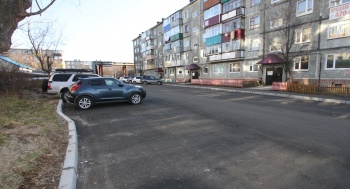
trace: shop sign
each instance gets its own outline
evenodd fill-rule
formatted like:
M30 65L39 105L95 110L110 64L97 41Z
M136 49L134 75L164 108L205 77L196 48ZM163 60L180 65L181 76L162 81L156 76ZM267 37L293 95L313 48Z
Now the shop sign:
M345 4L338 6L337 6L330 8L329 19L329 20L341 18L346 18L344 17L350 18L350 3L346 4Z

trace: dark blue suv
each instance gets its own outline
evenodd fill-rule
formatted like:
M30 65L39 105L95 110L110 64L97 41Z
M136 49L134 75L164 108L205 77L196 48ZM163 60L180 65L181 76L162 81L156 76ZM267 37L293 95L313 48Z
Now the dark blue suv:
M146 91L140 86L131 85L109 77L100 77L96 78L85 78L81 79L69 87L69 93L65 94L65 98L67 102L75 104L79 109L89 109L93 104L114 102L121 101L128 101L132 104L139 104L146 96Z

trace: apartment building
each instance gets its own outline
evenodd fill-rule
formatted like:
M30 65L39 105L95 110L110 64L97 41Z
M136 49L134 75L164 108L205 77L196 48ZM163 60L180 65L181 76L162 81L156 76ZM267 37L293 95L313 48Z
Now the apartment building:
M17 62L25 65L38 70L41 70L41 65L38 59L36 58L31 49L18 49L12 48L7 51L6 55L11 59ZM53 66L53 70L57 68L61 68L64 66L63 63L63 50L42 50L41 53L43 55L43 59L47 60L45 59L49 58L51 62L52 61L53 61L52 68Z
M167 18L163 20L163 43L164 77L167 81L186 82L192 78L191 82L217 84L223 84L239 82L244 83L259 83L265 85L270 85L274 82L281 82L290 81L307 84L342 86L350 86L350 0L224 0L197 0L190 3Z

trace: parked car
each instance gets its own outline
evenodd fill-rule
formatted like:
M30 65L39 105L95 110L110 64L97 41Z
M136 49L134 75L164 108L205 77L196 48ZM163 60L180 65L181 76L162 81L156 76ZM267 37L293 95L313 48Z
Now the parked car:
M121 81L125 83L127 83L129 78L128 76L124 76L123 78L123 76L119 78L119 81Z
M144 75L143 77L142 75L141 82L141 83L146 84L153 84L162 85L162 80L160 79L155 78L157 77Z
M127 84L116 79L111 77L100 77L98 78L85 78L81 79L69 87L69 92L65 94L67 102L74 104L80 109L88 109L92 107L92 105L100 103L106 103L122 101L128 101L132 104L137 104L141 103L146 96L146 90L139 86Z
M70 69L71 73L65 72L56 73L52 74L47 82L47 93L50 94L59 94L62 100L65 102L64 94L68 92L68 87L77 81L81 78L98 77L100 77L96 74L88 73L74 73L74 69ZM82 71L80 68L79 71Z
M140 76L135 76L133 77L131 82L134 84L138 84L143 82L141 82L142 77Z
M132 83L132 78L133 80L134 76L129 76L127 80L128 83Z

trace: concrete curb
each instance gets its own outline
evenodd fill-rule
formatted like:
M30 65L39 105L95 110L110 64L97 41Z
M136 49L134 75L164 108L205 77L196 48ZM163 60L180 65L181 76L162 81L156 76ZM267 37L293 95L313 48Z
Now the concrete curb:
M59 100L59 101L56 112L63 118L68 122L69 136L68 142L68 146L66 151L66 155L60 179L59 188L60 189L74 189L76 188L77 176L78 154L78 141L75 122L68 117L62 113L62 100Z
M254 94L270 96L275 96L288 98L292 98L296 99L314 101L331 103L346 104L350 104L350 101L333 99L328 98L324 98L309 96L305 96L290 94L282 94L270 92L258 91L252 91L241 89L242 90L232 89L216 88L212 87L208 87L185 85L174 85L170 84L170 86L185 87L203 89L207 89L219 91L239 92L240 93Z

